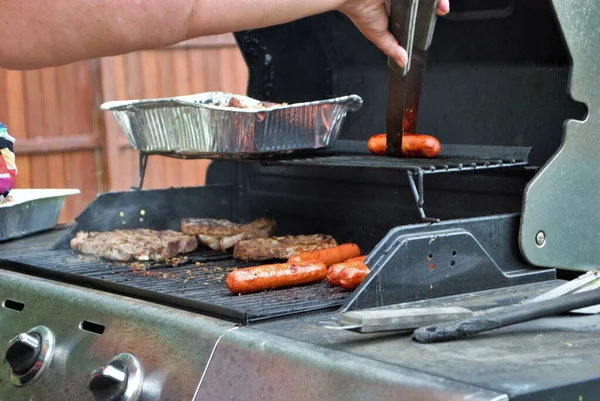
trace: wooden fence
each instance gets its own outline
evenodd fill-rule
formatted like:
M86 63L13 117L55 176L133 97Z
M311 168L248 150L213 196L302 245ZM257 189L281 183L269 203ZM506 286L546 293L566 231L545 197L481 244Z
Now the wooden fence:
M8 126L9 133L18 139L15 148L19 173L17 181L17 188L78 188L82 194L67 201L61 218L62 222L73 220L98 193L110 190L127 190L138 182L138 154L129 144L111 113L100 112L99 106L103 101L175 96L215 90L245 94L248 76L244 61L231 35L222 35L189 41L169 48L133 53L127 55L71 64L62 67L22 72L0 70L0 120ZM150 157L144 188L159 188L203 185L208 161L185 161L155 157Z

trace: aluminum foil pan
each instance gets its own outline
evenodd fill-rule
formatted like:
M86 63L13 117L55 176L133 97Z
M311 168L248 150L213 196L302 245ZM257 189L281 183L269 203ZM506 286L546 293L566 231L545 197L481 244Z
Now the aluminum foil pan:
M76 189L15 189L10 192L11 201L0 204L0 241L4 241L19 238L34 233L50 229L56 225L63 207L66 196L78 194L80 191Z
M112 111L134 149L150 153L174 153L181 156L205 157L210 158L249 157L256 155L287 153L299 150L310 150L333 147L348 111L356 111L362 106L362 98L354 95L325 100L287 105L262 102L243 96L220 92L210 92L171 98L108 102L101 105L102 110Z

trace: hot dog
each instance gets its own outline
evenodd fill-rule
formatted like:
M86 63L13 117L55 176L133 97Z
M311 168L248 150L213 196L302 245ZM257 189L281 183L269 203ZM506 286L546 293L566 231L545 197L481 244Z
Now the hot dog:
M353 290L357 288L368 275L371 271L367 268L366 270L353 267L349 267L342 270L339 281L341 287L347 290Z
M405 156L412 157L417 157L434 158L441 152L441 145L438 139L430 135L412 134L406 134L403 136L402 147L402 151Z
M355 269L370 270L364 262L357 260L353 261L349 260L344 262L332 265L328 270L327 279L330 285L335 286L340 286L340 276L342 271L348 268Z
M411 157L415 157L434 158L441 152L441 145L438 139L430 135L412 134L404 134L402 144L402 152L404 156ZM386 134L376 134L371 137L368 142L368 149L373 153L379 155L386 155L386 147L387 139Z
M386 151L387 137L385 133L381 134L377 134L370 137L367 144L370 152L379 155L386 155Z
M226 283L229 290L235 294L243 294L261 291L263 290L287 287L317 282L323 280L327 275L327 267L321 262L313 262L293 264L288 263L264 265L237 269L233 271L227 276Z
M357 257L351 258L343 262L353 262L357 261L362 262L363 262L363 264L367 257L367 255L362 255Z
M297 263L313 261L321 261L328 267L334 264L342 262L360 255L360 249L356 244L348 243L334 247L328 248L313 252L302 253L289 258L288 262L293 264Z

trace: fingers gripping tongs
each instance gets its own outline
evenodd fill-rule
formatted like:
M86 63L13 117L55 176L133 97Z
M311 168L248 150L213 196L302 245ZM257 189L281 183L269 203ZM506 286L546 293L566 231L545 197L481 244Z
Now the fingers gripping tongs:
M389 29L398 42L408 52L408 61L405 67L399 66L394 59L388 58L388 72L389 76L387 116L387 155L392 156L402 156L402 138L404 133L416 134L418 112L421 90L428 52L432 39L437 17L436 12L438 0L391 0L390 25Z

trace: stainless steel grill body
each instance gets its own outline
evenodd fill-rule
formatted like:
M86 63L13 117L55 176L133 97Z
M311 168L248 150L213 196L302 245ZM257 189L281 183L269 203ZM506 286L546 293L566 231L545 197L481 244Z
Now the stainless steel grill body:
M95 400L86 386L91 373L120 353L129 353L137 357L144 371L144 378L141 399L145 401L172 401L191 400L201 377L216 340L234 325L228 322L179 310L94 290L36 278L0 270L0 296L4 305L0 310L0 344L6 345L11 338L36 326L44 326L53 332L56 342L53 358L38 380L24 387L16 387L9 381L8 363L0 363L0 399L7 401L35 400L40 401ZM15 305L23 304L21 312L13 309ZM104 326L104 332L100 334L98 325Z

